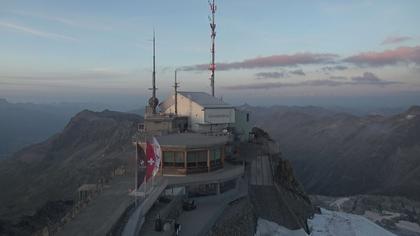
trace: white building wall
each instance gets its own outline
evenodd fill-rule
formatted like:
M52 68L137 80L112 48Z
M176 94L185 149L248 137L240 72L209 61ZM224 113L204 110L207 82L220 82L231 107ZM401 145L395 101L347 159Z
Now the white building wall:
M200 105L188 98L178 93L178 115L183 116L189 116L189 128L195 131L206 131L202 129L210 129L210 124L215 124L217 125L212 127L215 128L220 124L224 129L230 123L235 123L235 108L219 108L205 109ZM172 105L166 109L163 113L175 113L175 105Z
M178 95L178 115L183 116L188 116L189 118L189 124L190 128L194 130L198 129L198 124L203 123L204 123L204 114L203 107L202 107L196 103L189 99L179 94ZM171 105L169 108L162 112L167 113L175 113L175 105Z
M204 119L205 123L215 124L219 124L234 123L235 121L235 112L234 108L213 108L211 109L205 109L204 114Z

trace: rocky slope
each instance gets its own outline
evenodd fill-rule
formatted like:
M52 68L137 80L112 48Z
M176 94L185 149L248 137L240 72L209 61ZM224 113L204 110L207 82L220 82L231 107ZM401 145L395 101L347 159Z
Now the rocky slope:
M325 196L314 195L310 196L313 203L317 206L335 211L340 211L355 214L362 215L372 221L384 228L398 235L405 236L416 236L420 235L420 202L411 200L403 197L394 197L375 195L360 195L345 197L331 197Z
M108 111L96 112L84 110L71 119L62 132L41 143L30 146L19 151L11 159L0 161L0 188L4 190L0 196L0 218L16 223L22 220L22 215L35 215L38 208L39 209L50 201L65 200L72 200L75 192L80 184L91 183L97 183L100 178L107 179L111 177L111 172L117 168L122 166L126 168L133 164L133 158L134 148L131 144L131 139L137 127L137 123L142 121L142 117L132 114Z
M52 135L60 132L74 115L84 109L97 110L104 110L107 106L94 104L70 103L45 104L23 103L14 103L10 102L5 99L0 98L0 159L10 157L15 152L26 146L43 141Z
M254 235L256 231L258 219L265 219L293 230L298 229L303 229L307 232L309 232L307 221L314 213L311 201L302 186L293 173L293 169L289 161L283 158L279 152L278 146L270 137L266 132L258 128L254 128L255 138L255 143L245 143L241 144L237 161L246 163L245 174L244 178L248 183L248 194L244 197L230 203L216 223L207 235L211 236L218 235ZM258 155L265 155L269 157L273 173L273 184L255 185L250 180L252 177L251 165Z
M298 176L308 192L326 195L350 195L366 193L393 195L400 195L420 199L420 107L414 106L407 111L397 115L387 117L376 115L360 117L344 113L340 113L316 107L276 107L266 108L244 107L252 112L255 123L265 129L279 144L284 155L291 160Z

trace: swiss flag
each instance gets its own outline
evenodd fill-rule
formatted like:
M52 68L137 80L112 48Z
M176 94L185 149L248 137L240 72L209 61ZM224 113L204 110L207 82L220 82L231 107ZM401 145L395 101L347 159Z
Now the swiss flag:
M153 172L153 176L154 176L158 173L161 161L162 156L162 152L159 144L156 138L154 136L153 138L153 146L155 159L155 164Z
M148 142L146 142L147 147L146 148L146 155L147 161L146 174L145 176L146 180L147 180L154 175L153 174L155 167L156 162L155 158L155 154L154 149L152 144Z

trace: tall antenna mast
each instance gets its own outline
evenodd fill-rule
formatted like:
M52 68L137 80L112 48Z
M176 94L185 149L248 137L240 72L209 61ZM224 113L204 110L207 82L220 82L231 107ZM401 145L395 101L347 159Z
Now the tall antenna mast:
M177 90L179 87L179 83L177 81L177 69L175 69L175 76L174 87L173 85L174 89L174 98L175 102L174 100L175 104L175 115L179 114L178 113L178 103L177 96L178 90Z
M209 69L210 71L211 69L211 78L210 76L211 84L211 91L212 96L215 96L215 86L214 88L215 71L216 67L215 62L215 41L216 33L215 28L216 30L215 17L215 13L217 9L217 7L215 3L215 0L209 0L209 4L211 13L211 17L210 15L209 17L211 32L211 53L212 57L211 62Z
M152 113L155 114L156 114L156 109L159 102L159 101L156 96L156 89L157 91L156 84L156 74L155 55L155 32L153 29L153 63L152 82L152 89L151 87L152 92L152 96L149 100L149 105L152 109Z
M153 98L156 98L156 73L155 56L155 31L153 31L153 70L152 74L153 84Z

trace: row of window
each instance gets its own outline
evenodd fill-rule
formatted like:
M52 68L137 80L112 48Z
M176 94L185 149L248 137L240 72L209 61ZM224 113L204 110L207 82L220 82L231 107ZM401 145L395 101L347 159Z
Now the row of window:
M184 167L184 157L183 152L165 151L163 153L163 165L166 166Z
M190 167L206 167L207 165L207 153L206 149L201 151L191 151L187 152L187 166ZM163 154L163 162L164 166L170 166L183 167L184 165L184 157L183 152L177 151L164 151ZM210 152L210 161L212 164L215 163L219 163L221 159L221 150L222 149L219 148L215 149L211 149Z

